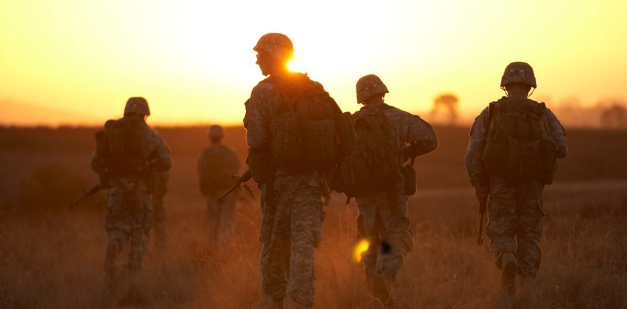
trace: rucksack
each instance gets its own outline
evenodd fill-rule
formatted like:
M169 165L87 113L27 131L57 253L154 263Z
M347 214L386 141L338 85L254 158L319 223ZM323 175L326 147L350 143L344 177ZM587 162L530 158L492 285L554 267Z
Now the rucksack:
M201 180L201 189L204 195L217 190L228 188L234 184L235 182L233 175L230 171L230 163L225 156L225 152L214 146L204 150L203 154L205 165L201 167L203 170L203 177Z
M265 80L276 85L276 96L274 100L272 123L272 151L275 162L279 165L293 171L302 171L313 170L324 171L334 167L338 161L352 150L354 143L354 131L350 113L343 113L337 104L321 86L310 79L304 74L295 74L288 80L282 80L271 77Z
M354 150L341 162L333 175L331 182L331 189L344 193L349 197L365 192L386 190L397 183L399 171L399 150L397 149L395 132L384 111L393 108L385 103L373 110L362 112L354 119L357 138Z
M141 117L125 117L108 124L106 129L98 141L97 150L102 158L104 159L105 173L109 176L139 178L147 175L149 168L149 164L148 160L145 156L145 143L143 135L147 126Z
M489 109L491 112L486 146L482 158L483 163L489 174L500 175L504 176L508 181L515 182L527 180L538 180L549 185L552 181L552 176L557 167L556 160L557 144L551 135L545 115L546 107L544 103L539 103L526 98L504 98L492 103Z

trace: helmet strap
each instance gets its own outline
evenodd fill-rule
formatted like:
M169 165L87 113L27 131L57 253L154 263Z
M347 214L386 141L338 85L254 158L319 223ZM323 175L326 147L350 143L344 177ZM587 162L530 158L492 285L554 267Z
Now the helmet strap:
M532 89L530 93L529 93L527 97L530 98L528 97L532 97L531 96L534 92L536 88L532 87Z

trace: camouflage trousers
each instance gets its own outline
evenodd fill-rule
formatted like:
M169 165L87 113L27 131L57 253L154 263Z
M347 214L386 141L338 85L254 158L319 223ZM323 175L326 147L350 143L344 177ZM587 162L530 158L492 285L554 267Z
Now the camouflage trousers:
M496 266L501 270L501 256L506 252L512 252L518 259L518 273L521 275L535 277L538 271L541 260L540 241L543 231L542 220L544 215L543 206L543 184L537 181L529 181L516 184L510 183L500 176L490 176L490 195L488 207L489 222L485 232L491 240L490 249L495 259Z
M113 276L115 273L115 266L117 257L129 241L131 242L127 267L130 271L139 270L142 264L146 246L148 242L150 230L152 225L152 211L151 198L148 192L138 190L129 192L114 186L109 190L108 199L108 204L106 212L105 227L108 233L107 249L105 263L105 270L108 276Z
M369 192L355 197L358 209L357 224L358 232L360 237L368 240L370 244L369 249L362 256L363 269L370 284L374 278L380 277L393 283L396 279L397 275L403 264L403 256L413 248L413 238L408 217L407 198L404 188L404 184L402 181L386 192Z
M156 243L159 248L165 248L167 245L167 212L166 207L164 203L164 196L156 193L152 195L153 226L154 238Z
M206 215L208 223L208 236L212 246L216 245L222 248L229 248L232 244L232 237L235 225L236 214L237 206L236 202L237 198L235 194L226 197L223 203L219 205L215 205L219 196L221 193L211 194L206 196L207 207L206 208Z
M261 259L262 289L266 297L276 299L283 299L288 294L294 301L308 307L313 307L316 275L314 262L315 250L322 240L322 224L325 216L321 200L322 187L320 181L311 175L307 176L279 175L275 181L273 195L271 203L267 202L268 198L265 185L261 185L262 193L261 213L262 221L262 228L260 239L263 244Z

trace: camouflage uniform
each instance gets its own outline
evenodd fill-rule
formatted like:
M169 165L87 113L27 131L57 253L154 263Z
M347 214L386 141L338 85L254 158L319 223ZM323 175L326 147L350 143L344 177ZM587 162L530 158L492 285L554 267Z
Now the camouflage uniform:
M109 179L110 188L108 194L108 205L106 211L105 227L108 233L108 237L105 264L105 270L109 279L115 274L115 265L117 257L130 239L131 245L127 267L131 271L140 270L153 219L151 197L145 178L141 179L121 177L113 177ZM172 164L168 147L158 133L146 125L141 133L143 145L142 149L145 158L155 158L157 171L169 170ZM93 155L91 162L92 169L101 174L105 169L101 154L96 151Z
M160 248L165 248L167 245L167 211L164 202L164 198L167 193L167 183L169 179L169 171L159 173L159 176L157 188L152 195L153 215L153 224L154 230L155 240L157 244Z
M506 252L512 252L518 259L518 273L523 276L532 277L536 275L541 261L540 240L543 231L542 220L544 215L543 206L543 192L544 184L539 181L526 181L515 184L508 182L500 175L490 175L489 201L488 206L489 221L486 232L491 241L490 249L494 256L497 267L501 270L501 256ZM470 178L471 184L476 187L481 185L481 175L483 168L482 158L487 141L488 115L488 108L485 108L475 120L470 133L470 139L465 158L465 162ZM545 115L550 130L550 134L555 140L559 148L556 157L561 158L567 157L568 152L565 131L556 117L550 110L546 108Z
M322 209L321 197L323 192L323 183L318 172L313 171L294 174L279 166L274 173L274 180L272 184L272 192L268 192L269 186L265 183L260 183L262 228L260 239L263 244L261 259L262 287L265 296L272 299L283 299L287 294L299 304L309 307L313 306L314 300L315 279L314 248L318 246L322 239L322 225L325 213ZM266 151L271 144L271 124L273 112L273 105L276 91L275 84L262 81L253 90L250 98L246 103L246 114L243 122L247 132L246 140L251 151Z
M223 203L216 205L218 197L231 186L226 186L222 188L214 188L204 193L206 198L207 207L206 212L208 223L208 231L210 241L223 247L230 246L235 223L237 194L231 194L225 198ZM205 178L207 173L217 172L208 169L208 163L210 155L222 158L223 165L221 167L227 173L231 175L238 175L240 170L241 164L237 155L233 149L221 143L217 143L203 150L198 162L197 171L201 182Z
M413 235L410 228L407 205L408 200L405 191L404 177L399 173L399 180L392 191L368 192L355 196L359 214L357 218L359 236L369 240L370 245L369 249L363 256L363 268L370 284L374 278L381 277L391 282L395 281L397 274L403 263L403 256L413 248ZM424 152L429 152L437 148L438 142L436 134L432 126L417 116L408 113L397 108L392 108L382 110L391 125L397 138L396 143L399 155L398 162L400 167L405 160L402 150L406 143L419 142L426 148ZM367 104L353 115L356 120L361 113L366 113L370 110L378 108L382 103Z

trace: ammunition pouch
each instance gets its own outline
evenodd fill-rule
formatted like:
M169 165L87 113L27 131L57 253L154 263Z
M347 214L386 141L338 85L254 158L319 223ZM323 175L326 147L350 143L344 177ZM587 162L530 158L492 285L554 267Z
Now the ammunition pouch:
M273 178L275 170L273 164L273 158L271 153L267 151L249 148L249 153L246 162L249 168L253 178L255 182L259 184L268 182Z
M415 194L417 189L416 173L412 165L410 164L405 164L401 169L401 173L404 179L404 187L406 195L410 196Z

